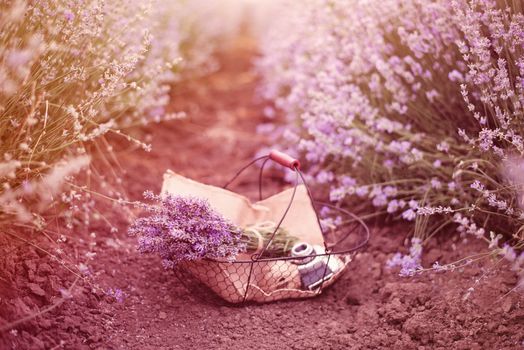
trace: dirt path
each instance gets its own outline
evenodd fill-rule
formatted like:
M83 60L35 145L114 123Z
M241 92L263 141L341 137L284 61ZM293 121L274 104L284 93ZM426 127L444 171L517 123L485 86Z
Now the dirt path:
M511 290L517 279L506 266L485 261L446 273L428 273L412 278L399 278L396 271L385 269L385 261L398 250L407 232L400 226L370 223L373 229L370 244L364 252L359 253L342 279L320 296L314 299L235 307L215 304L211 295L207 301L193 295L180 285L172 272L163 270L157 257L139 255L135 249L135 240L126 236L128 221L119 208L101 204L103 215L120 230L112 234L103 221L90 227L86 235L74 236L65 244L71 256L87 263L92 284L78 280L71 289L72 297L59 289L70 287L76 278L43 253L26 246L4 249L0 267L0 325L55 304L54 309L0 334L0 349L333 349L521 349L524 338L524 310L521 296ZM218 72L183 86L173 92L173 110L187 110L188 120L159 124L139 130L137 136L152 140L153 151L149 153L124 147L117 140L115 149L124 170L122 185L132 199L140 199L143 190L159 191L163 172L169 168L200 181L217 185L222 184L266 143L264 137L256 135L255 128L262 119L263 106L254 99L257 77L249 70L254 51L247 41L241 43L221 57L222 69ZM449 240L433 241L424 254L424 266L430 266L434 261L449 262L481 250L482 246L473 241ZM255 182L247 176L236 188L252 195L256 190ZM110 289L124 292L121 303L103 293ZM273 180L271 187L274 191L283 187L282 183ZM4 246L14 247L10 239Z

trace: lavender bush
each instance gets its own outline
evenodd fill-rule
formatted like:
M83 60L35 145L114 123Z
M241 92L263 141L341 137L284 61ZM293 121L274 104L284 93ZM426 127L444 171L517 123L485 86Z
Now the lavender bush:
M56 187L66 182L64 177L45 175L59 173L65 162L80 158L85 164L89 147L85 147L86 143L99 139L108 133L127 134L127 128L147 123L180 118L184 113L167 113L170 86L202 71L206 72L215 67L211 55L219 38L230 37L240 24L240 13L231 12L231 1L226 1L223 7L208 5L206 1L160 0L122 0L106 1L98 0L50 1L9 0L0 2L0 125L0 222L35 222L42 220L42 211L50 202L68 206L70 215L81 199L92 205L89 195L77 187L62 193ZM53 200L35 202L34 191L44 185L53 189ZM131 141L149 151L150 145L125 135ZM103 152L112 150L106 143L100 142ZM41 183L45 180L60 180L53 183Z
M283 4L271 30L261 34L263 56L257 64L265 79L263 92L289 119L282 133L291 153L302 153L309 163L310 177L328 188L331 201L342 204L357 198L366 198L375 210L370 216L385 214L413 223L414 235L424 242L445 227L455 225L460 233L487 240L496 248L500 237L514 238L513 245L519 248L523 245L524 209L522 198L524 107L524 19L522 3L490 0L393 0L377 1L310 0Z

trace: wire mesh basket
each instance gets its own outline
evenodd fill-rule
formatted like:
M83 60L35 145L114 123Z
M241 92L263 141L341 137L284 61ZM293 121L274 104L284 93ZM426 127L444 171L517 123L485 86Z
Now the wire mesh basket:
M238 171L235 176L222 188L226 189L242 172L259 161L263 161L259 171L259 196L262 201L262 182L264 167L268 161L272 160L295 171L295 182L290 194L280 218L268 242L253 253L239 255L235 261L205 259L180 264L175 269L175 274L191 293L204 297L209 301L210 291L215 293L228 303L267 302L283 299L312 297L318 295L341 276L350 262L352 253L366 245L369 238L369 229L363 221L349 211L330 204L315 201L300 169L299 161L279 151L273 151L268 155L257 158ZM304 194L307 198L312 209L309 213L306 209L303 216L314 215L316 227L312 228L320 233L320 241L313 242L303 241L294 245L289 256L281 257L268 257L267 250L300 193L301 185L305 188ZM326 208L342 218L341 224L331 228L322 228L318 212L318 205ZM293 219L300 220L301 213Z

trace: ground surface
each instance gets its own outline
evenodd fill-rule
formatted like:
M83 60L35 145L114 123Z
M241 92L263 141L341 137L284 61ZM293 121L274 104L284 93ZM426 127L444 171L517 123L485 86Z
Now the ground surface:
M385 267L386 260L400 248L407 231L400 226L370 222L372 236L368 247L356 256L347 273L331 288L318 298L239 307L217 305L213 296L206 300L196 297L182 286L171 271L164 271L156 257L138 255L134 238L125 236L130 216L118 207L100 201L99 209L107 220L120 231L111 233L105 220L92 223L87 230L80 226L72 231L61 231L70 238L59 246L66 252L60 255L52 245L22 232L16 237L2 235L0 240L0 349L327 349L519 349L524 339L524 310L522 297L512 290L517 279L506 266L486 261L453 272L424 274L413 278L401 278ZM255 133L256 125L261 122L263 105L254 98L258 78L250 71L251 47L244 42L221 57L222 69L216 73L180 87L173 92L173 110L187 110L188 120L160 124L136 131L136 136L152 140L153 152L146 153L111 139L122 168L122 186L131 199L139 199L144 189L159 191L163 172L169 168L200 181L220 185L268 141ZM431 243L424 256L424 266L430 266L435 261L450 262L486 248L475 242L454 241L443 237ZM20 238L32 239L60 256L67 255L66 262L84 262L89 269L89 280L80 279L42 251L23 242ZM256 194L256 181L249 177L235 188L249 194ZM109 289L121 289L124 294L121 303L106 294ZM285 186L274 179L270 187L274 190ZM49 231L47 235L56 240L57 233ZM105 164L99 160L100 170Z

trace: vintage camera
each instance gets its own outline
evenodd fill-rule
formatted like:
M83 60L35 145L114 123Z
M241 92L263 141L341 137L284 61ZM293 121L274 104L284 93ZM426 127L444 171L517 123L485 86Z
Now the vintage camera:
M298 258L292 261L297 265L303 289L314 290L324 282L332 278L336 272L343 268L344 264L336 255L324 255L326 250L322 247L317 245L312 245L305 242L299 242L293 246L291 253L292 257Z

